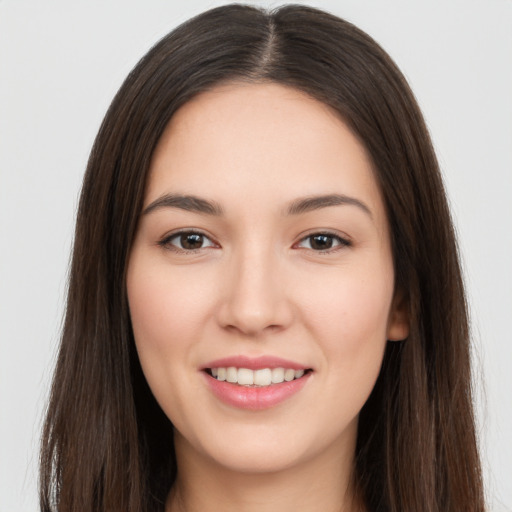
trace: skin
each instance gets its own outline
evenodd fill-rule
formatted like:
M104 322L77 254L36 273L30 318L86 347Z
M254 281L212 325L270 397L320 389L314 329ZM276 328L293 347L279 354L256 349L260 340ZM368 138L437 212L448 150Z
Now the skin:
M159 404L175 426L175 442L179 472L167 504L167 511L215 509L253 511L359 510L351 482L358 416L376 381L387 341L404 339L408 332L406 309L395 290L389 229L383 202L366 149L330 108L298 91L275 84L229 84L203 93L182 107L173 117L154 152L145 199L144 210L166 194L194 195L215 203L224 213L216 215L159 205L142 214L128 265L127 288L136 345L145 376ZM259 411L240 409L221 402L205 383L204 365L215 359L241 354L252 357L270 355L292 360L314 370L302 390L273 408ZM341 194L361 202L319 207L302 213L289 213L290 204L304 197ZM179 230L201 232L205 237L197 250L180 249ZM329 250L319 251L311 235L328 232Z

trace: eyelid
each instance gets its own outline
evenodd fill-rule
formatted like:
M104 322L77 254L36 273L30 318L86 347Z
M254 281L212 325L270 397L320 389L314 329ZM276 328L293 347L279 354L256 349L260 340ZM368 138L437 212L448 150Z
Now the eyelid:
M220 247L213 237L200 229L194 228L180 228L164 235L157 243L161 247L177 253L189 254L196 253L205 249ZM305 249L318 254L323 254L335 252L346 247L350 247L352 243L349 237L343 233L337 231L325 229L316 229L306 233L301 234L299 240L293 244L292 248L299 249ZM185 249L171 243L172 240L183 235L192 235L194 234L199 235L209 242L207 246L194 249ZM315 236L326 236L334 239L338 242L334 246L323 250L314 249L311 247L301 247L301 244Z
M298 241L292 246L295 248L308 250L318 254L325 254L335 252L344 248L352 246L352 242L349 237L345 234L338 231L331 230L325 229L317 229L301 235ZM316 250L310 247L303 247L299 246L308 239L309 239L315 236L324 236L331 237L337 240L338 243L333 247L323 250Z
M177 253L188 254L196 253L205 249L214 248L218 248L219 244L214 240L212 236L199 229L193 228L180 228L164 235L156 244L163 248ZM195 235L199 235L210 242L210 245L209 245L195 249L185 249L171 243L172 240L183 235Z

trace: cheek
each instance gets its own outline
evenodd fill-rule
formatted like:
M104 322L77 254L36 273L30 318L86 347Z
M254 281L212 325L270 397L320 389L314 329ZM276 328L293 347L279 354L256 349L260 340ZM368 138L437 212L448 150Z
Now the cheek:
M173 350L178 349L182 345L187 345L188 341L193 335L194 329L198 328L209 306L207 300L209 294L204 288L200 280L187 278L187 272L172 272L158 262L151 266L151 259L148 263L134 251L128 270L127 281L127 288L130 311L133 329L138 350L142 351L146 349Z
M211 294L201 285L201 280L193 279L185 269L172 270L162 257L156 258L147 254L143 248L135 248L132 253L127 275L127 291L132 325L136 348L144 375L152 392L162 409L172 422L183 416L187 408L186 398L187 394L183 393L182 384L190 381L190 369L193 365L194 357L194 348L207 317L210 306L207 300Z
M173 272L161 257L155 261L142 250L135 249L130 260L127 276L127 291L132 325L138 356L146 379L156 399L167 414L180 409L177 383L186 382L187 378L186 371L191 365L195 343L199 338L199 333L208 317L209 308L208 297L211 296L198 279L192 279L183 268Z
M330 321L326 320L317 328L321 333L318 337L323 340L323 349L326 356L328 365L335 368L335 372L330 373L339 380L344 379L345 385L353 389L371 389L380 369L386 341L387 308L382 306L382 302L376 299L375 295L368 295L364 297L357 297L340 293L337 301L333 300L330 304L326 305L325 314L330 316Z
M321 279L316 275L301 293L302 297L303 309L306 313L306 323L311 329L325 333L321 337L326 343L331 344L333 349L345 345L349 348L363 347L374 339L385 340L389 313L393 294L393 274L392 269L388 271L374 272L369 271L359 273L349 270L328 275Z
M304 295L307 327L317 341L323 353L322 364L326 376L325 391L337 402L342 401L344 409L356 415L371 392L379 373L385 348L388 319L393 293L393 272L386 267L379 271L368 272L368 276L355 272L342 272L323 283L319 280L312 281L309 293Z

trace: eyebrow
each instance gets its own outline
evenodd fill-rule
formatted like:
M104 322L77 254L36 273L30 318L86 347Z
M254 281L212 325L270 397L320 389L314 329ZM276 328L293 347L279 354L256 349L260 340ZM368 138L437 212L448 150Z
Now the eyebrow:
M347 205L355 206L357 207L373 218L370 208L363 202L355 198L341 194L327 194L329 195L311 196L294 200L289 206L287 211L288 215L296 215L320 209L334 206Z
M223 209L218 203L195 196L191 195L165 194L154 201L143 210L143 215L148 214L158 209L166 207L175 208L193 212L216 216L220 216L223 215Z
M148 205L143 211L143 216L161 208L176 208L188 211L209 215L218 216L222 216L224 212L222 207L214 201L209 200L192 195L165 194ZM290 203L286 212L289 215L297 215L320 209L334 206L347 205L356 206L373 218L370 208L363 202L355 198L341 194L327 194L329 195L310 196L296 199Z

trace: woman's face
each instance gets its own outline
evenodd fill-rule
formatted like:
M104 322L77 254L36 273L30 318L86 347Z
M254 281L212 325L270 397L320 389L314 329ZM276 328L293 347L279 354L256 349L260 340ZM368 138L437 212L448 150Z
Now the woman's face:
M254 472L274 471L322 458L353 454L358 415L378 376L387 339L403 339L407 333L407 317L394 295L394 279L389 230L382 199L366 151L332 109L298 91L274 84L231 84L201 94L181 108L171 120L154 153L140 223L129 261L127 288L136 345L145 376L156 399L174 425L177 456L194 457L238 471Z

